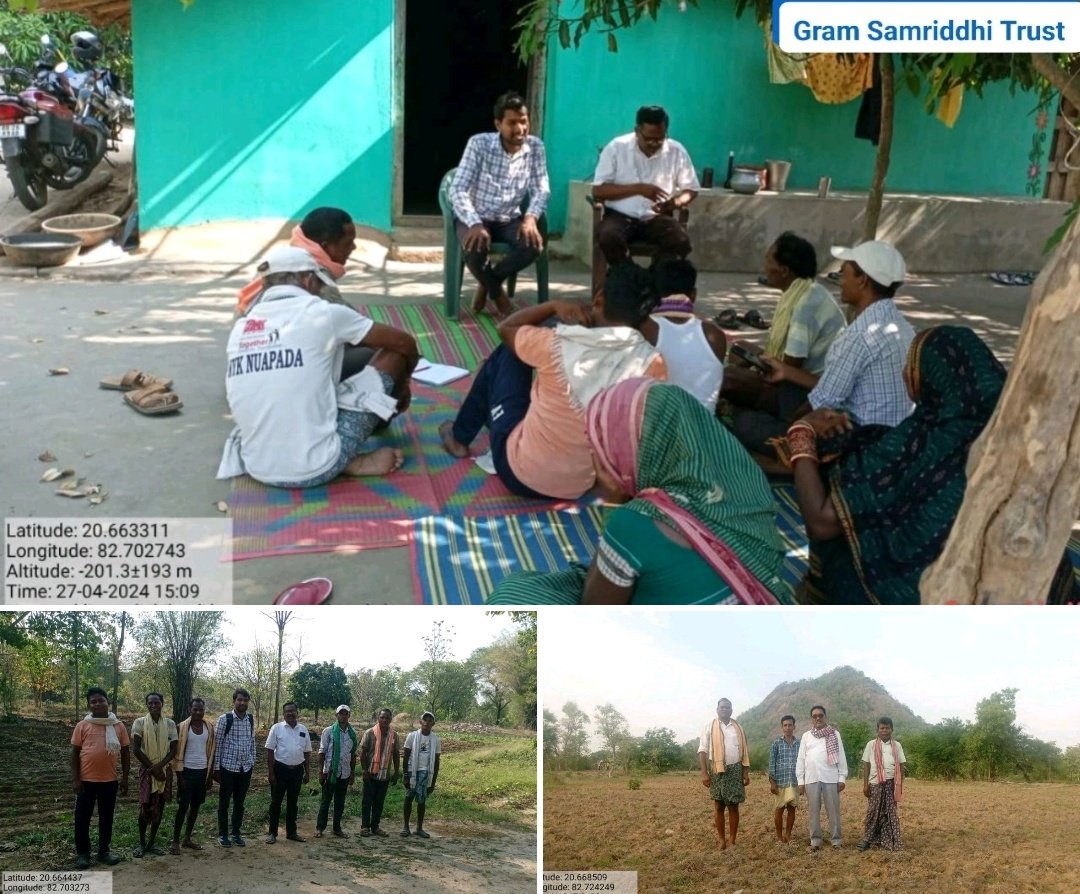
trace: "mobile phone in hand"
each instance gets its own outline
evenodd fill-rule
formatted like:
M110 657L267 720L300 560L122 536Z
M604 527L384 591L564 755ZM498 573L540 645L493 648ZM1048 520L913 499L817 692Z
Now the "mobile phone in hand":
M767 373L771 372L771 366L767 363L757 354L748 350L739 344L733 344L730 349L731 353L748 364L753 368L763 373Z

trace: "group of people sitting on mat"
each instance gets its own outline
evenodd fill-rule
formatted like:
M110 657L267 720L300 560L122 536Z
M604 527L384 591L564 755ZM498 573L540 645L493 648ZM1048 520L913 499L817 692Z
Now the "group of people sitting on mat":
M509 491L527 498L576 500L598 487L611 508L591 564L552 574L519 573L503 579L489 599L493 603L918 603L920 574L940 555L964 496L967 453L993 413L1006 370L968 327L941 326L916 334L892 299L907 274L904 259L893 246L877 240L831 251L840 262L840 305L818 281L817 252L808 240L786 231L765 252L765 278L780 296L765 346L728 345L723 328L694 314L696 271L687 259L691 241L672 213L695 198L699 185L686 149L667 136L668 116L659 106L639 109L635 128L602 150L594 179L594 198L606 204L598 238L610 268L589 304L557 299L513 311L502 283L537 258L549 189L543 143L530 132L523 98L506 93L495 105L495 132L471 137L449 191L466 263L478 281L475 312L492 302L501 342L478 370L458 414L439 428L444 449L463 460L481 431L487 428L494 471ZM248 475L270 485L293 488L320 486L341 475L386 475L401 467L402 452L385 446L363 454L366 439L409 406L409 378L420 357L414 336L364 317L343 300L335 284L355 243L355 227L346 212L325 207L312 212L294 231L290 246L270 250L255 282L244 289L228 344L227 394L235 422L217 476ZM785 551L776 523L776 502L765 471L792 475L812 551L808 574L795 591L782 577ZM649 271L634 264L627 246L644 237L659 250ZM1064 558L1048 599L1073 600L1072 569ZM489 258L491 241L510 243L510 254Z

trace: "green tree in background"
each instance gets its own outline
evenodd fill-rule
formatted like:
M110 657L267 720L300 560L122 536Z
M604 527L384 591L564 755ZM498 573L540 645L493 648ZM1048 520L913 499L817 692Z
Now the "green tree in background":
M171 697L173 719L180 722L186 718L200 670L223 644L222 635L223 612L161 611L144 614L140 619L134 634L141 650L158 660L167 681L166 685Z
M598 734L606 746L606 755L613 767L622 763L625 767L625 762L620 761L622 750L630 738L629 730L626 719L612 704L608 703L598 707L593 719Z
M569 701L562 708L563 717L558 721L559 737L561 753L561 764L563 769L583 769L588 737L586 727L589 723L589 715L578 707L575 702Z
M968 755L976 777L992 781L1004 770L1019 767L1021 731L1016 724L1015 696L1018 690L1014 688L1007 688L993 694L976 705L976 722L967 741Z
M332 708L342 703L348 703L349 695L348 684L344 670L333 662L305 663L293 674L290 684L291 699L296 701L300 707L314 710L314 722L318 724L319 709L328 707Z

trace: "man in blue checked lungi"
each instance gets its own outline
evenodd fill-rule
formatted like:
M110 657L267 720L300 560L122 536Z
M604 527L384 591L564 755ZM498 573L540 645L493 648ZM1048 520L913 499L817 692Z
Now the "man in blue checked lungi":
M745 786L749 784L749 754L744 733L740 725L732 719L732 705L729 699L723 698L717 702L716 717L706 724L700 739L698 752L703 784L709 791L714 804L714 821L722 850L735 845L739 822L739 804L745 800ZM725 832L725 809L727 814L727 828L730 832L730 839Z

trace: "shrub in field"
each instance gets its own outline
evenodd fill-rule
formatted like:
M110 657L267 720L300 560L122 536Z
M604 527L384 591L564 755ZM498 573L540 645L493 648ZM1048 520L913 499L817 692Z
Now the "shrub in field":
M628 788L631 790L636 790L640 789L641 785L641 779L636 777L631 777L628 781Z

